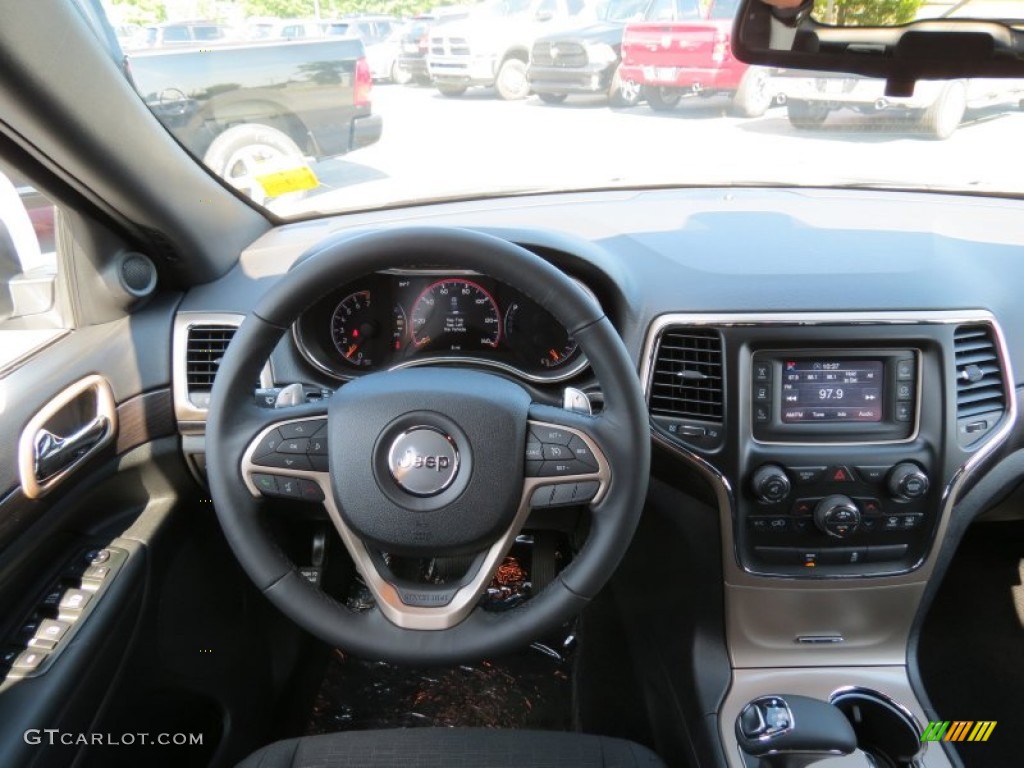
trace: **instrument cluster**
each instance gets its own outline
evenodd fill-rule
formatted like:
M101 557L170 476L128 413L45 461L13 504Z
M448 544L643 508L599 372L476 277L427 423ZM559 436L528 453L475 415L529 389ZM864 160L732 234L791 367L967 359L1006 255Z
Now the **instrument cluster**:
M560 381L574 376L587 365L574 339L549 312L516 289L484 275L467 272L432 272L395 270L377 273L337 289L306 311L294 326L295 339L302 354L314 365L335 378L348 379L366 373L410 365L433 363L468 363L504 369L533 381Z

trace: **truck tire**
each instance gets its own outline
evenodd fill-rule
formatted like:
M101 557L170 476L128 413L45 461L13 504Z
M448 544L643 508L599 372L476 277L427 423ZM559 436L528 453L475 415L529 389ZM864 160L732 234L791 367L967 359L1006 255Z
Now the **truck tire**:
M499 69L495 83L495 88L499 96L504 100L523 100L530 94L530 86L526 76L527 64L519 59L509 58L504 61Z
M205 154L203 161L208 168L258 204L263 205L270 199L257 179L260 170L258 166L269 163L299 166L307 164L305 154L297 144L285 133L267 125L254 123L234 125L216 137ZM300 199L306 192L291 192L276 199Z
M438 83L437 86L439 92L446 97L450 98L454 98L462 96L466 92L467 88L466 86L443 84Z
M935 102L925 110L920 122L920 126L931 138L941 140L949 138L955 131L962 120L966 110L966 89L964 83L959 81L955 81L947 84Z
M403 85L407 84L412 80L412 76L408 70L396 59L391 66L390 78L393 83Z
M567 94L547 93L538 93L537 95L541 101L547 104L562 104L567 98Z
M616 68L611 81L608 95L609 105L613 107L634 107L643 99L643 89L641 85L633 81L625 81L620 78L621 63Z
M648 86L644 88L645 95L648 105L655 111L669 111L675 108L681 99L681 93L675 88L664 86Z
M767 70L761 67L751 66L745 73L733 98L733 107L736 113L743 117L753 118L763 116L772 103L774 99L769 90L770 82L770 76Z
M821 127L827 118L830 111L828 106L804 101L791 100L787 102L787 116L791 125L800 130L813 130Z

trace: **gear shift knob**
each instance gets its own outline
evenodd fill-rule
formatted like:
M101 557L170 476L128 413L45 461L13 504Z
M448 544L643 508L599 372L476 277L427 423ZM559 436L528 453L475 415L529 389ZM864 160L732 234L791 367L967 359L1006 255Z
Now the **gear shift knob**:
M760 768L799 768L824 759L850 754L857 748L857 738L850 723L839 709L829 703L808 697L788 694L763 696L748 703L737 718L735 729L740 748L747 757L748 764Z

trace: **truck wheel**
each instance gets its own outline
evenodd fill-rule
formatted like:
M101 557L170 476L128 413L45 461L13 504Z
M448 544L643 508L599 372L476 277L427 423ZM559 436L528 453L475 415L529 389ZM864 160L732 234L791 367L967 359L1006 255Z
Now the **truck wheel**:
M755 66L749 68L741 79L739 86L733 98L733 108L740 116L752 118L762 116L772 104L773 98L770 91L770 75L764 68Z
M549 104L559 104L564 102L567 98L567 94L545 93L538 93L537 95L542 102Z
M634 81L622 80L620 74L621 64L616 67L609 89L608 98L611 107L629 107L636 106L642 99L642 86Z
M947 84L935 102L925 110L920 123L921 127L932 138L942 140L949 138L956 130L963 118L966 108L966 90L963 82L955 81Z
M827 105L791 100L787 102L787 114L790 124L794 127L801 130L809 130L816 129L822 126L830 111Z
M668 111L674 109L681 99L681 95L677 89L665 86L648 86L644 90L648 104L654 111Z
M498 72L495 85L498 95L505 100L520 100L526 98L530 92L530 87L526 76L527 64L518 59L510 58L503 62Z
M461 96L466 92L467 87L463 86L443 84L438 84L437 87L440 93L446 97L453 98Z
M411 81L412 77L408 70L400 64L400 62L396 59L391 66L390 78L393 83L403 85L408 83Z
M228 129L215 138L204 156L203 162L212 171L261 206L270 200L258 178L261 174L306 165L306 157L298 145L286 134L270 126L259 124L239 124ZM282 195L274 199L299 199L306 194L303 190Z

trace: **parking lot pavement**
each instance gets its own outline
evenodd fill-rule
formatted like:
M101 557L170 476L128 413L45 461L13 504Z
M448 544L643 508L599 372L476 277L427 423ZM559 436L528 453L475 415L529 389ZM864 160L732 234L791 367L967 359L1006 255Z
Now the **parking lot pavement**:
M789 124L784 107L774 107L762 118L746 119L730 115L728 100L720 97L686 99L674 111L655 113L644 105L628 109L610 109L602 99L572 97L562 105L545 105L535 97L515 102L502 101L489 89L471 89L461 98L446 98L432 88L385 84L373 88L373 110L383 116L384 131L379 143L315 165L322 186L302 200L281 202L280 213L358 209L418 198L456 197L507 190L595 188L628 184L714 184L774 182L829 185L849 179L942 186L953 180L971 182L975 168L1005 168L1007 183L1019 184L1020 161L994 157L995 147L1010 146L1024 128L1024 115L1016 110L994 110L973 114L950 139L940 143L923 137L909 121L845 112L833 113L820 131L798 131Z

